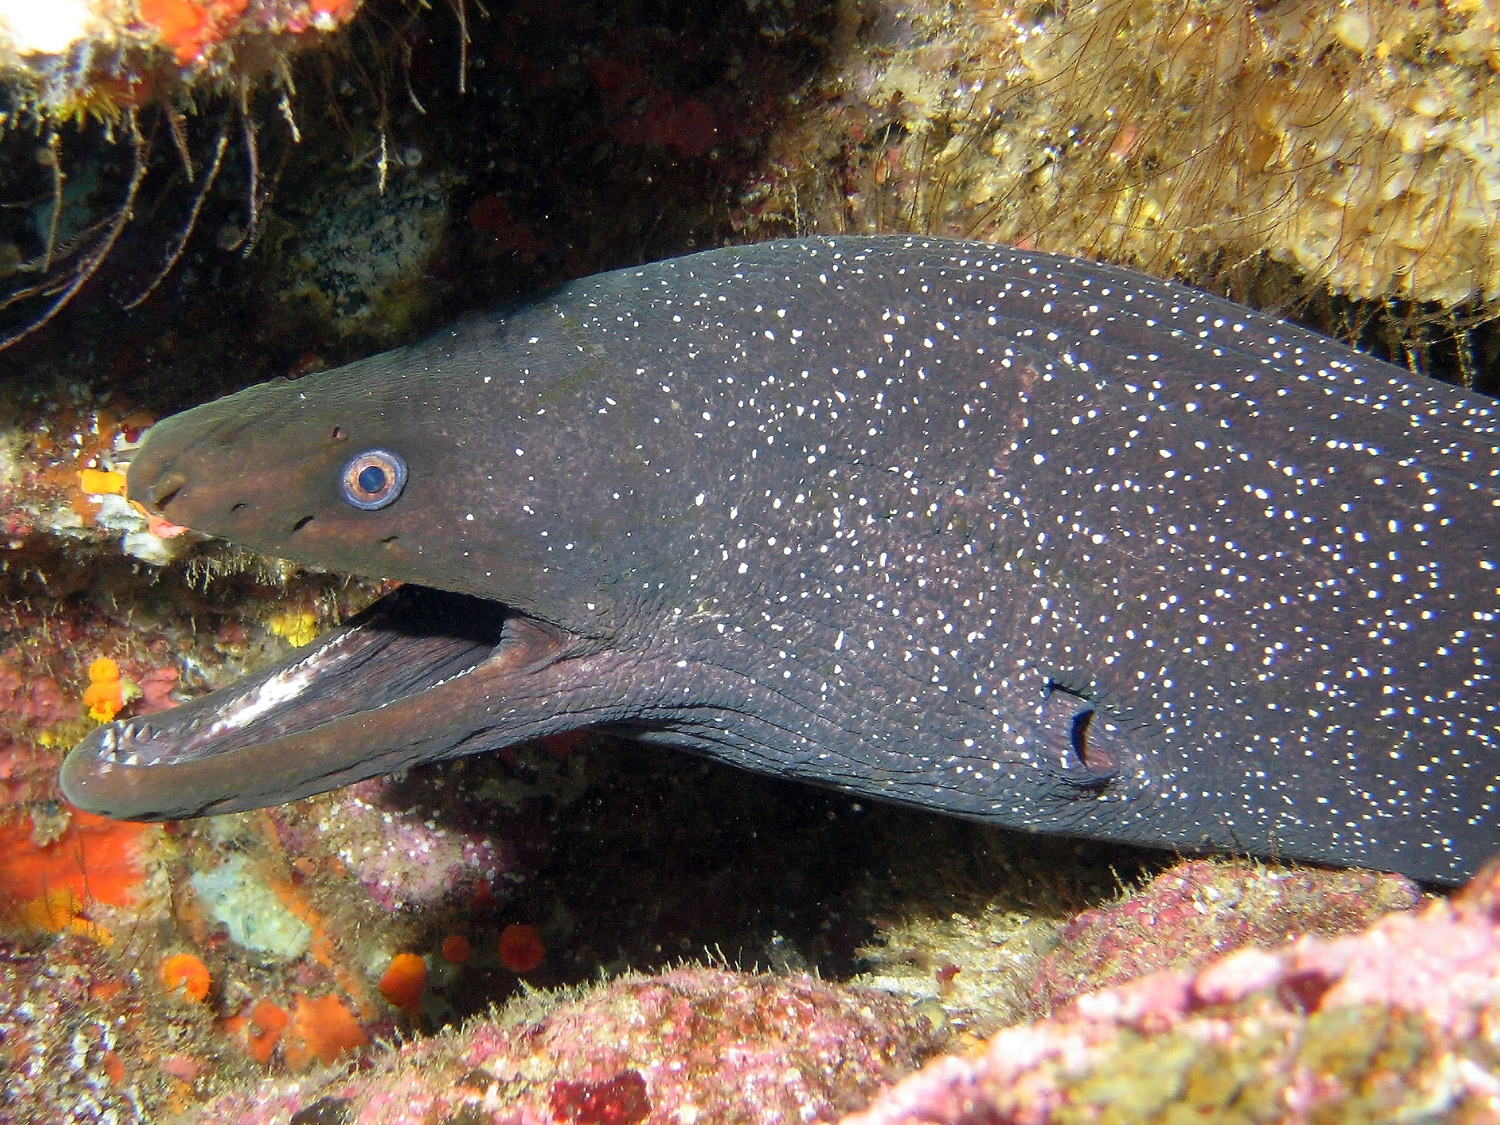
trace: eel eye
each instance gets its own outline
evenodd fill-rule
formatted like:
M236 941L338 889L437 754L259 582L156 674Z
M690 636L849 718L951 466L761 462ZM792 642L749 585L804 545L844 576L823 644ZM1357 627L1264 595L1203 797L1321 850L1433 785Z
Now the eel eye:
M376 448L360 452L347 461L340 473L339 485L341 494L347 503L358 510L371 511L381 509L394 502L402 492L407 478L407 467L403 457L389 450Z

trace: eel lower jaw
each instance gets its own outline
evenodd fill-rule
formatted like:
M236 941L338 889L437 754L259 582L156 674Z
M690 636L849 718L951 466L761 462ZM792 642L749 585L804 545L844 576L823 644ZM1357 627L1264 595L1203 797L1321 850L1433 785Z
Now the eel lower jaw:
M527 676L572 654L579 640L561 628L521 615L503 604L423 587L405 585L347 623L292 654L287 660L178 708L103 726L74 748L63 765L61 781L66 798L83 809L123 819L158 820L260 808L438 758L471 736L501 705L524 695Z

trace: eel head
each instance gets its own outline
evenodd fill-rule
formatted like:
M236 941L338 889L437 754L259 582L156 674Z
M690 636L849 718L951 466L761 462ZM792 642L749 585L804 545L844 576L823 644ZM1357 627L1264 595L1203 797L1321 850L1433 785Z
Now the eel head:
M518 472L519 436L497 453L495 409L514 424L521 407L461 397L454 388L481 381L486 328L358 363L295 382L276 380L176 415L154 427L129 469L129 496L172 522L260 551L333 570L402 580L408 584L282 662L177 709L100 727L76 747L63 765L62 789L84 809L126 819L164 819L265 807L427 761L488 749L622 716L622 685L635 665L612 649L611 584L602 577L615 562L572 495L580 469L535 442Z

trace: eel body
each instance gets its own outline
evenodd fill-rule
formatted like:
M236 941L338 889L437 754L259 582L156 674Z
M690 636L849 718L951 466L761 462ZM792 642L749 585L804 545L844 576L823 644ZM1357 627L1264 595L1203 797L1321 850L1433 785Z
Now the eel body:
M257 386L159 423L129 469L129 495L170 520L268 554L409 584L280 665L172 711L101 727L67 758L62 785L77 805L121 818L168 818L267 806L429 760L479 752L588 724L691 749L746 767L1009 826L1184 849L1213 849L1391 869L1436 882L1460 881L1500 845L1495 616L1500 607L1500 444L1493 405L1222 300L1122 270L1006 248L938 240L845 236L724 249L581 280L522 306L463 322L420 343L312 377Z

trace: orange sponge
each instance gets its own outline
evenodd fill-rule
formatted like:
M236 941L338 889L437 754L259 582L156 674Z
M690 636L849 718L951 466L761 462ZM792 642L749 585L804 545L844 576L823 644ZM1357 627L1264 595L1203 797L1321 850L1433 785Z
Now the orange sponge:
M53 904L68 901L80 905L89 900L118 906L130 904L143 879L140 857L144 833L157 830L143 824L115 821L73 809L68 827L56 841L38 845L24 819L0 825L0 895L20 904L44 900ZM62 923L72 921L71 913Z
M288 1066L295 1072L305 1071L315 1061L330 1065L341 1052L366 1045L369 1039L355 1017L338 997L331 993L315 1000L299 994L295 999L293 1017L285 1035L283 1053Z
M264 998L257 1001L247 1017L239 1017L230 1022L232 1026L237 1024L243 1031L246 1052L259 1063L268 1064L277 1045L290 1019L290 1015L283 1008Z

